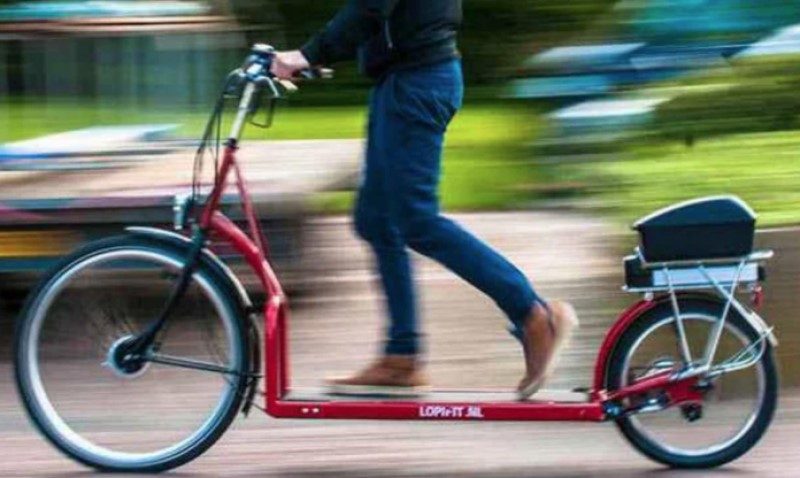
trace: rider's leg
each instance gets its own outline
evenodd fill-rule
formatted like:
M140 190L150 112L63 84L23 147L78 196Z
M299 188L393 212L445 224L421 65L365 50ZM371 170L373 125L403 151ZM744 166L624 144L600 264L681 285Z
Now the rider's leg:
M383 352L388 355L416 355L420 352L419 337L415 299L415 293L412 278L412 265L405 245L396 227L388 221L386 215L373 209L374 205L370 204L369 196L362 188L357 201L355 215L356 232L368 243L373 251L377 268L386 300L386 304L390 320L387 331L387 338Z
M443 138L446 127L460 105L462 90L459 64L454 62L389 74L372 94L367 164L356 210L356 227L360 234L369 241L376 253L392 321L386 352L390 354L353 377L332 382L334 389L346 393L375 385L403 382L407 384L424 382L411 355L394 355L417 351L416 340L416 319L408 258L402 246L405 242L419 252L437 260L491 297L508 316L523 344L528 372L520 384L526 391L538 389L549 370L562 332L570 322L562 319L564 307L553 307L554 314L545 313L545 303L535 293L522 272L499 254L448 219L440 216L437 194Z
M413 249L438 261L493 299L510 319L525 350L527 372L520 384L520 394L526 397L535 392L550 373L559 348L575 323L574 310L567 304L554 302L550 308L534 291L524 274L501 255L450 220L440 214L437 194L444 132L461 103L462 87L459 62L452 62L412 71L404 71L390 76L386 82L391 85L387 111L389 128L383 133L382 144L386 151L390 211L405 242Z
M530 313L533 305L541 301L522 272L500 254L449 219L441 215L437 193L444 135L449 122L460 106L462 90L459 62L454 61L419 70L403 71L393 75L386 81L391 84L388 111L388 125L381 139L387 155L388 198L392 215L405 242L414 250L438 261L493 299L515 325L521 327Z
M387 185L390 181L386 164L385 132L388 126L385 113L387 101L386 83L377 85L371 97L366 158L363 174L354 210L354 223L357 234L369 244L373 251L385 296L390 320L384 350L385 355L416 355L419 351L417 315L411 263L406 245L398 228L391 218Z
M411 265L407 249L398 228L392 221L388 210L386 161L382 135L385 128L385 107L387 94L382 83L376 87L371 98L367 148L365 165L354 212L355 231L372 247L385 296L390 320L382 356L366 368L349 377L328 381L330 392L341 394L380 394L413 395L427 383L417 357L419 350L419 338Z

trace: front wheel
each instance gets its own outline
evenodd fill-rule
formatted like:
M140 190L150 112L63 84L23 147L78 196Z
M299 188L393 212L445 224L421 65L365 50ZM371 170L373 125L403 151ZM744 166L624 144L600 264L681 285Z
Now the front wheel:
M778 379L772 347L765 339L765 349L759 360L750 367L718 376L710 380L701 405L676 406L653 412L628 415L616 420L620 431L635 448L653 460L677 468L708 468L722 465L738 458L752 448L762 436L771 422L777 403ZM673 309L669 303L663 303L648 311L623 334L610 359L607 377L608 390L619 389L658 369L684 367ZM694 360L702 357L711 328L721 317L724 304L716 300L682 298L679 303L689 349ZM718 364L759 340L759 333L734 309L730 309L713 364ZM647 399L653 397L638 397L627 400Z
M21 398L34 424L57 448L76 460L99 469L113 471L163 471L185 463L202 453L222 435L240 408L248 377L248 343L241 308L229 284L202 260L197 266L185 294L175 306L155 345L145 354L131 355L125 347L159 315L183 267L186 252L144 238L123 236L93 243L71 255L49 272L29 297L18 320L15 338L15 371Z

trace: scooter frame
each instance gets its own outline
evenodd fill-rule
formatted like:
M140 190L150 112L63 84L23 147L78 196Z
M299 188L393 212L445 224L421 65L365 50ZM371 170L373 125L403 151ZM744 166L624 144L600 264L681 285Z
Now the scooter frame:
M613 348L625 330L641 315L659 303L651 298L639 301L623 312L605 336L595 364L593 383L584 401L531 400L518 402L510 396L507 400L467 400L437 399L436 392L422 400L340 399L332 397L297 399L291 396L288 331L289 323L288 302L278 278L268 260L268 246L255 213L244 175L236 159L238 139L257 90L256 81L245 85L236 118L211 190L200 216L196 242L203 243L208 231L213 231L216 237L229 243L240 253L258 278L265 293L264 328L265 412L277 418L350 419L535 421L601 421L628 413L621 405L625 398L657 390L667 397L667 406L702 402L702 394L696 386L700 375L671 370L654 373L621 389L612 392L605 389L606 368ZM245 232L218 209L232 173L250 234ZM274 91L276 85L268 83Z

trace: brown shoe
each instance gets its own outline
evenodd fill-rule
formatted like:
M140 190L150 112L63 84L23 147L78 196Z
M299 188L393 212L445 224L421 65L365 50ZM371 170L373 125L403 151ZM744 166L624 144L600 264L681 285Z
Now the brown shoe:
M520 382L517 388L519 400L526 400L541 388L554 370L561 350L567 343L572 332L578 325L577 316L572 306L565 302L554 301L549 304L549 309L539 304L534 307L524 325L522 341L526 365L526 374Z
M426 391L427 381L417 358L412 356L394 355L387 355L377 360L365 369L348 378L336 379L327 381L328 393L338 395L353 395L411 397L421 395Z

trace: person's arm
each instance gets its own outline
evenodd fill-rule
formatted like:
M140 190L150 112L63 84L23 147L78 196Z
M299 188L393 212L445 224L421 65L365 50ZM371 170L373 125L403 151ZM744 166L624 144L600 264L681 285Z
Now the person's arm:
M337 62L355 59L358 46L366 40L375 24L375 18L371 16L369 11L363 7L363 0L350 0L321 31L311 38L300 50L311 65L329 66Z
M381 21L389 16L397 4L399 0L348 0L347 4L337 13L319 33L314 36L299 50L278 53L273 64L273 73L282 78L289 78L297 71L313 66L329 66L337 62L355 59L358 47L371 36L380 25Z

